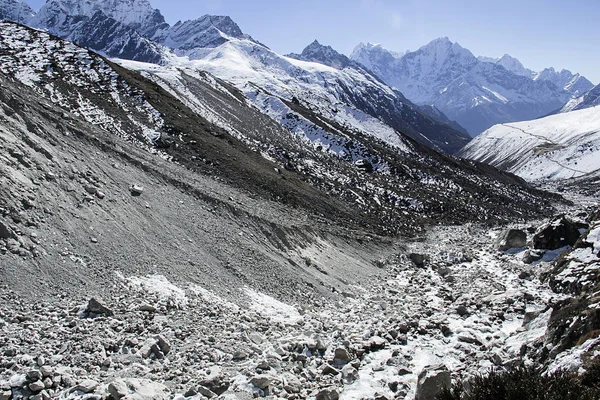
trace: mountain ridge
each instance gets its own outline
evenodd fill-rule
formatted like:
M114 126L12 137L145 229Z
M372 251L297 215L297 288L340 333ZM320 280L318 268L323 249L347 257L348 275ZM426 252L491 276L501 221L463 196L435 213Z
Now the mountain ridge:
M415 51L396 56L380 46L359 44L349 58L361 63L378 75L388 84L397 88L410 100L418 104L434 105L451 119L456 121L473 135L477 134L497 123L525 120L545 115L561 107L572 97L593 86L589 80L565 70L559 73L552 69L548 69L537 74L527 69L516 59L508 55L495 60L488 57L475 57L469 50L445 37L434 40Z

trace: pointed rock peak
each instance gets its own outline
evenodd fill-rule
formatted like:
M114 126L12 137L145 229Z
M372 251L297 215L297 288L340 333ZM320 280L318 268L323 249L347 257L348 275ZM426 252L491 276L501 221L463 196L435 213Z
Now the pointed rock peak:
M187 21L183 24L191 25L195 25L197 29L208 29L211 27L215 27L220 31L230 36L238 38L244 36L244 34L241 29L229 16L211 15L207 14L195 20Z
M323 45L316 40L315 40L303 50L302 54L305 55L310 55L315 53L316 52L323 52L330 56L337 56L341 54L339 53L330 46Z
M323 45L316 40L315 40L303 50L302 54L289 54L288 57L304 61L320 63L340 70L349 66L355 66L353 62L346 56L338 52L330 46Z

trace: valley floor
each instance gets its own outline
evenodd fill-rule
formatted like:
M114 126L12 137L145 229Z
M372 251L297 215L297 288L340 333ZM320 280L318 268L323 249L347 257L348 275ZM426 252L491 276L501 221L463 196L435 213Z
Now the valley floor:
M300 304L286 304L250 287L231 288L229 299L196 284L176 285L162 275L130 276L115 271L111 279L116 297L104 300L110 310L94 309L64 293L54 300L26 301L7 287L1 287L0 318L0 394L4 399L33 396L36 400L59 396L63 398L134 394L151 396L137 398L205 398L219 395L230 399L269 395L279 398L334 398L337 392L342 399L385 398L413 398L422 369L443 363L456 379L463 379L496 366L511 366L527 360L528 349L543 339L554 304L563 298L538 279L558 253L548 253L539 263L525 264L522 260L525 249L497 252L497 240L504 229L470 225L437 227L406 245L406 251L380 259L381 275L355 282L343 282L344 291ZM581 366L576 350L557 356L553 368L561 367L575 371ZM303 255L307 265L323 256L325 245L306 248ZM329 259L331 265L348 260ZM589 199L577 197L587 206Z

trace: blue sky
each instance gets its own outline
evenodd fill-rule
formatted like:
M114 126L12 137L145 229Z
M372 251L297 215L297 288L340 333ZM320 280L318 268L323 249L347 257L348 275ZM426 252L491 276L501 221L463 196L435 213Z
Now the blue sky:
M563 68L582 73L596 84L600 82L600 0L346 0L149 0L154 7L160 9L169 23L195 18L205 14L229 15L239 24L243 31L280 53L298 52L315 39L348 55L360 41L380 43L386 48L397 51L414 50L436 38L446 36L478 55L497 57L507 53L517 58L528 68L538 70L548 67ZM27 0L37 10L44 0Z

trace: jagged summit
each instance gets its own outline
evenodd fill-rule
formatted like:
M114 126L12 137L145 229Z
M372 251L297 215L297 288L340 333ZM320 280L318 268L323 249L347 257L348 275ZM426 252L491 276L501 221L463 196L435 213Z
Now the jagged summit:
M314 40L311 44L306 47L301 54L290 54L289 57L304 61L312 62L316 62L341 70L350 66L360 69L363 69L360 65L354 62L344 55L336 51L330 46L322 45L318 40Z
M7 20L21 23L26 24L35 16L35 12L28 4L23 1L19 0L0 0L0 20L3 19Z
M249 36L244 34L238 25L229 16L221 16L205 15L197 19L183 22L180 21L173 25L162 40L162 43L169 47L185 51L200 48L209 48L216 47L226 42L231 38L254 40Z
M54 26L61 17L66 15L73 16L93 17L98 11L102 12L105 16L111 18L117 22L137 31L144 37L151 38L161 31L169 27L159 10L153 8L148 0L88 0L84 1L78 0L50 0L45 3L31 22L31 25L46 28Z

